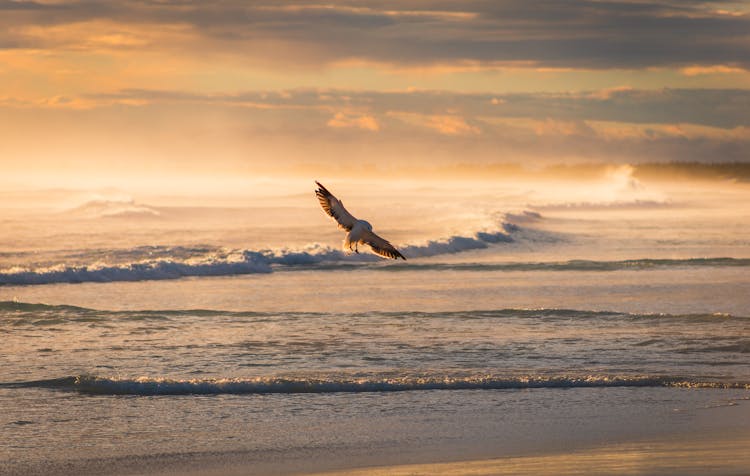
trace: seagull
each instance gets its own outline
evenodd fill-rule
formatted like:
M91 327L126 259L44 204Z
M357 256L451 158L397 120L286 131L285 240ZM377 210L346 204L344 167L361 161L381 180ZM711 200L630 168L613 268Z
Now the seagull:
M391 243L377 235L372 230L372 225L368 222L364 220L360 220L351 215L345 208L342 202L337 198L319 182L315 181L318 187L315 193L325 213L337 221L338 227L348 232L343 243L343 250L358 253L358 245L362 243L370 246L372 252L382 257L396 259L406 259Z

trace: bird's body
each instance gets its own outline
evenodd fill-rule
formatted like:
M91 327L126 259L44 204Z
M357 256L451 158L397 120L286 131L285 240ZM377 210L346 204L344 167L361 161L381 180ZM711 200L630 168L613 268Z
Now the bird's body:
M316 191L316 195L324 211L331 217L335 219L339 227L347 232L343 245L344 251L359 253L358 244L364 244L368 245L373 253L383 257L395 259L406 259L395 247L372 231L372 225L367 221L357 219L353 216L344 208L343 203L332 194L322 185L316 181L319 188Z

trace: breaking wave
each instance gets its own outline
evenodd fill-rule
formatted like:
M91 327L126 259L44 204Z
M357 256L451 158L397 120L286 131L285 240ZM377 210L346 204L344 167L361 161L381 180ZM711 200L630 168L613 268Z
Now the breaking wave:
M89 251L94 264L40 266L36 267L16 267L0 270L0 285L35 285L42 284L155 280L175 279L187 277L241 275L272 272L273 267L290 267L319 265L356 264L380 262L381 258L371 254L348 255L340 250L315 244L300 250L290 249L266 250L229 250L223 249L172 247L140 247L129 250L95 250ZM515 242L514 233L531 240L530 234L522 235L520 226L505 222L498 231L479 231L471 236L457 236L401 247L402 253L408 258L424 257L487 248L493 244ZM83 260L86 256L74 256L76 260ZM113 258L123 262L108 262Z
M554 262L450 263L391 262L369 253L349 255L338 249L318 244L314 244L298 249L283 248L257 250L220 248L205 245L191 246L141 246L124 249L92 249L67 252L53 263L39 263L0 269L0 285L35 285L63 283L112 282L180 279L190 277L225 276L270 273L276 270L331 269L342 270L363 268L385 272L414 271L590 271L638 270L663 267L750 266L750 259L724 257L683 259L643 259L611 261L574 260ZM500 214L494 217L500 224L497 230L479 231L467 236L457 235L399 247L403 255L410 259L431 257L482 249L514 243L550 243L564 240L564 236L525 226L543 220L538 212L526 210L521 212ZM101 203L94 202L84 207L99 210ZM66 264L58 263L63 258Z
M24 269L12 268L0 271L0 284L11 285L28 285L62 283L102 282L125 281L160 280L196 276L220 276L271 272L270 262L261 252L243 251L222 257L212 256L182 260L168 259L145 260L137 262L112 265L98 263L92 265L70 266L61 265L38 269Z
M330 270L345 270L360 269L363 265L377 263L367 269L384 272L421 271L587 271L598 272L625 270L643 270L676 267L750 267L750 259L725 257L676 259L642 259L611 261L579 260L544 262L463 263L396 263L384 262L374 255L364 254L350 256L332 248L317 247L306 251L283 250L279 251L252 251L248 250L212 253L206 256L182 259L174 258L163 258L111 265L99 264L75 266L54 266L45 268L29 269L12 268L0 271L0 285L32 285L62 283L133 281L176 279L186 277L241 275L273 272L275 270L300 270L307 269ZM404 247L404 254L409 258L430 256L486 247L488 242L478 239L456 239L439 242L432 242L422 247Z
M563 376L495 376L491 375L469 376L420 376L341 378L334 377L314 378L278 378L274 377L195 379L186 380L144 377L132 378L108 377L92 375L81 375L52 379L24 382L0 383L0 388L46 388L87 394L153 396L161 395L280 394L309 393L354 393L449 390L501 390L546 388L659 387L734 389L750 389L750 382L745 382L696 379L676 376L613 376L607 375Z

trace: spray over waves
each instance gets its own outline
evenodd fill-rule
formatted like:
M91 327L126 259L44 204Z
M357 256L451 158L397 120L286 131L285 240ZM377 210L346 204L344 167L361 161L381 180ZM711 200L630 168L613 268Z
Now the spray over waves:
M596 201L560 202L553 202L545 204L538 204L534 207L544 211L560 210L597 210L620 209L626 210L633 209L649 209L672 208L676 205L670 201L664 200L634 199L630 200Z
M24 382L0 383L0 388L43 388L87 394L151 396L166 395L218 395L225 394L244 395L267 394L397 392L405 391L464 390L511 390L541 388L598 388L621 387L664 387L722 389L750 389L750 382L726 381L673 376L638 375L634 376L618 375L513 375L509 376L487 375L454 376L448 375L390 376L349 377L345 376L304 377L264 377L248 378L178 379L143 377L129 378L87 375Z
M148 205L136 203L131 197L127 199L112 200L102 199L92 200L65 212L69 216L87 219L108 218L151 218L160 216L161 212L155 207Z

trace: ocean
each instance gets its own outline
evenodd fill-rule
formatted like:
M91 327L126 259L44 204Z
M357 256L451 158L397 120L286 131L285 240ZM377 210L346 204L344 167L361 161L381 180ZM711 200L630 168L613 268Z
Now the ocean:
M750 186L735 182L641 183L624 167L597 181L459 182L323 182L356 216L367 219L409 259L395 263L370 254L348 255L339 250L343 235L317 205L312 180L276 190L271 182L244 197L198 198L118 195L111 191L8 192L0 217L0 474L143 474L190 466L193 462L250 461L249 474L288 474L383 464L457 460L559 451L686 434L747 434L750 413Z

